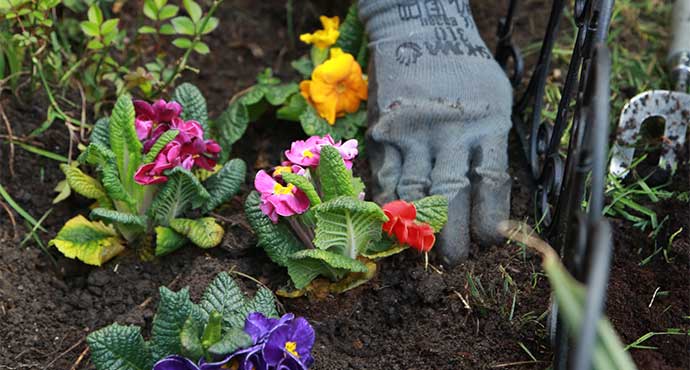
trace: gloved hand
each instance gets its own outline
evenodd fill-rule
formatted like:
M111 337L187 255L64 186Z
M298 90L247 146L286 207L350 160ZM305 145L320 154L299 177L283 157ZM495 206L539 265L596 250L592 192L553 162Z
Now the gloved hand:
M439 239L437 247L445 264L453 265L466 257L469 251L470 233L483 245L501 241L496 229L499 222L509 218L510 179L507 173L507 139L511 124L512 89L507 76L494 59L478 33L467 0L359 0L360 17L365 24L370 39L369 102L369 124L367 149L370 155L375 186L374 197L377 202L384 203L398 198L410 201L429 195L443 195L449 198L449 220Z

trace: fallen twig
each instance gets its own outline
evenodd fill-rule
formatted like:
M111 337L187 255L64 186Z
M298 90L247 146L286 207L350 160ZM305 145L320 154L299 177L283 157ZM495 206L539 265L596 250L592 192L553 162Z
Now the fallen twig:
M18 239L19 236L15 218L13 213L7 204L0 200L0 204L6 212L8 215L13 228L13 238L14 240Z
M88 352L89 351L89 347L87 346L82 352L73 365L70 369L71 370L76 370L83 359Z
M531 360L529 361L523 361L507 363L500 364L494 365L490 368L504 368L508 367L526 365L531 364L544 363L547 361L535 361Z
M56 361L72 351L74 349L84 342L85 338L83 336L81 339L57 356L51 361L46 365L45 364L44 369L47 369L51 367Z
M460 298L464 305L465 309L469 310L470 311L472 310L470 305L469 304L468 300L465 299L462 294L455 290L452 291Z

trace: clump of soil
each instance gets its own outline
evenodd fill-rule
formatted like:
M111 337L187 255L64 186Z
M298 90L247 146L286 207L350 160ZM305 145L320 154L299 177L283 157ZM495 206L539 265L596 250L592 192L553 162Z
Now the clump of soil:
M433 264L425 271L422 257L411 250L381 262L375 280L350 292L318 301L310 298L280 299L283 309L308 318L317 331L315 370L452 369L486 369L500 366L513 369L547 369L552 355L545 329L549 306L549 287L537 256L512 244L485 248L473 246L470 260L450 270ZM141 262L134 254L123 255L102 268L88 267L50 252L57 265L32 245L20 246L9 217L0 216L0 369L93 369L84 339L89 332L115 321L140 325L149 331L158 298L157 287L164 284L175 290L188 285L195 300L219 271L241 271L276 289L289 279L283 270L272 264L261 250L255 248L256 240L245 221L241 205L250 188L255 165L278 162L281 150L302 134L297 124L274 121L270 117L250 126L245 138L233 148L236 155L247 160L250 170L242 193L218 211L227 230L222 246L206 251L190 247L151 262ZM612 220L616 249L611 276L607 313L626 344L645 334L673 328L689 329L685 317L690 311L688 284L690 247L687 237L688 204L675 200L654 206L660 214L671 214L668 231L686 230L667 247L671 263L659 255L642 267L639 262L654 251L652 238L620 220ZM212 55L194 61L203 68L198 76L188 76L207 96L212 117L219 114L233 94L253 84L256 74L270 65L278 76L293 76L288 63L297 53L289 50L283 0L253 2L244 0L225 3L218 12L222 27L211 36ZM53 208L44 224L48 240L70 216L87 212L88 202L76 196L53 206L51 190L63 176L53 161L16 149L14 178L6 169L9 153L7 144L0 149L1 182L19 203L36 217ZM630 350L640 369L689 369L688 336L656 336L644 343L656 350ZM511 173L513 180L512 218L527 219L532 211L531 193L524 166L514 144ZM17 135L26 134L42 123L45 104L38 96L35 106L24 107L5 95L1 101ZM541 28L533 26L533 14L538 9L546 20L548 9L543 2L530 1L520 15L515 33L518 40L535 42L541 38ZM334 5L297 1L297 31L312 30L321 11ZM62 155L68 153L68 132L56 124L34 143ZM486 39L491 40L496 19L503 13L487 3L474 1L475 15ZM688 191L687 172L678 176L680 189ZM254 283L237 276L248 290L256 289Z

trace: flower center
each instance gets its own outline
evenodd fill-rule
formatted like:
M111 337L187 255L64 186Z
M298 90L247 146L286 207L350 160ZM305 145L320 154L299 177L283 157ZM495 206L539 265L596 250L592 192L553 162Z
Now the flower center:
M285 349L290 353L298 358L299 358L299 355L296 350L297 346L297 343L295 342L289 341L285 343Z
M346 92L347 88L347 87L344 82L338 82L335 88L338 94L342 94Z
M274 177L286 173L292 173L292 168L289 166L279 166L275 167L273 174Z
M239 368L239 363L237 359L233 359L232 361L221 366L221 369L223 369L238 370Z
M302 152L302 156L306 158L312 158L314 157L314 153L312 152L308 149L307 149Z
M290 184L289 183L286 187L278 183L277 182L274 186L273 193L277 195L284 195L291 194L294 187L294 185Z

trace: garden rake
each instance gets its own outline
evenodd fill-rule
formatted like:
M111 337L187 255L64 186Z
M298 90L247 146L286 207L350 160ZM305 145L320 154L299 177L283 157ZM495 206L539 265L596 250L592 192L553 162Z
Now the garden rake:
M641 93L634 97L624 106L620 118L610 166L610 172L620 178L624 178L628 174L633 161L636 143L640 137L640 130L644 121L650 118L657 117L665 121L665 128L662 140L662 150L658 165L666 173L674 174L677 166L677 158L685 142L687 128L690 121L690 94L686 94L690 75L690 0L676 0L673 7L672 20L672 31L673 37L668 56L668 60L675 90L652 90Z

